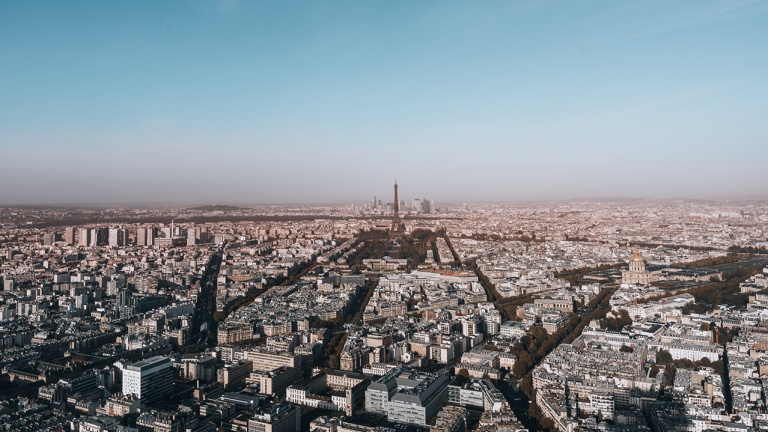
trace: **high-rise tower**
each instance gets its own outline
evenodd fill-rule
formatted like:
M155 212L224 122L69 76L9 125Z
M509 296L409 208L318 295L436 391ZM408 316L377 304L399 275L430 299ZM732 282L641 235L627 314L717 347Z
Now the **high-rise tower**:
M405 231L405 226L401 219L400 220L399 209L398 186L395 180L394 189L394 196L393 217L389 235L390 239L400 238L404 235Z

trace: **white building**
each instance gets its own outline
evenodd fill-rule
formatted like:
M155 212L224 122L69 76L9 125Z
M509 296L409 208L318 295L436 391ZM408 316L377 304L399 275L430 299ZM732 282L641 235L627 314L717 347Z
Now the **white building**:
M134 395L140 399L144 403L151 403L157 401L170 394L173 377L173 366L171 360L166 357L157 356L133 364L127 365L122 368L123 385L122 391L125 396Z

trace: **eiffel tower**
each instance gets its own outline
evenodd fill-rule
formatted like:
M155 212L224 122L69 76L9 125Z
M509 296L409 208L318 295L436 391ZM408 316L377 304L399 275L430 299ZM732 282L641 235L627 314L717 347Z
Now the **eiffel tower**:
M394 212L389 233L389 239L393 241L403 239L405 234L405 225L400 218L399 212L399 208L398 187L397 182L395 179L394 190Z

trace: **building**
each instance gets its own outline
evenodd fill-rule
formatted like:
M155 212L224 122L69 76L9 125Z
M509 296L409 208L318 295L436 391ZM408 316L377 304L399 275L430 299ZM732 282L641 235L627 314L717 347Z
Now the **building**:
M463 432L466 430L467 418L467 412L466 408L450 405L444 408L440 413L434 426L430 427L430 432Z
M137 233L137 240L136 242L138 246L150 246L154 245L155 238L157 235L157 228L138 228Z
M299 409L295 405L285 403L282 404L264 407L258 410L248 422L248 432L299 432L301 425L301 414Z
M136 420L136 427L139 432L172 432L190 430L194 427L194 430L198 431L216 430L212 425L202 425L198 426L198 422L193 412L188 409L180 409L174 412L172 411L156 410L152 409L141 413Z
M171 360L166 357L156 356L136 363L124 366L122 370L123 382L122 390L124 395L134 395L140 399L142 403L146 404L156 402L171 394L173 375L173 366Z
M90 246L91 240L91 232L92 231L87 228L80 228L78 231L78 244L79 246L83 246L85 247Z
M254 339L253 325L249 323L242 323L222 322L218 324L217 341L219 346L232 344L243 341Z
M448 387L452 380L446 373L426 373L406 368L396 368L369 385L365 393L365 411L386 414L389 421L412 424L425 425L434 417L447 401L448 395Z
M111 396L105 401L105 410L107 415L120 417L138 412L140 405L140 400L136 397L132 395L126 396L118 393Z
M565 314L544 314L541 319L542 323L542 327L550 334L554 334L559 330L564 327L569 320L569 316Z
M568 313L572 313L575 311L573 299L569 297L565 299L534 299L534 306L538 308L545 309L553 309L559 312Z
M352 348L345 348L340 357L340 369L347 371L359 371L368 359L368 353L371 351L370 348L363 348L356 347Z
M259 384L261 394L281 396L285 394L286 388L300 380L302 376L302 370L298 367L288 367L284 366L270 371L261 371L251 373L247 381Z
M186 379L195 380L199 380L204 383L215 381L217 377L217 358L207 355L190 358L183 358L177 366L180 371L180 376Z
M615 407L614 396L612 393L600 392L595 392L590 395L590 413L592 414L599 415L606 419L614 421L614 413Z
M226 390L236 389L244 386L247 378L253 370L253 362L248 360L242 360L226 365L217 371L218 377L218 381L221 382Z
M193 225L187 230L186 241L186 245L189 246L195 246L197 242L198 235L196 234L197 228Z
M52 232L51 233L47 233L43 234L43 244L47 246L53 245L57 240L57 234Z
M296 366L300 364L294 355L288 352L277 351L273 351L268 348L261 347L258 349L250 351L246 351L241 354L242 358L251 361L253 364L253 371L271 371L283 366L292 367Z
M75 243L75 238L76 228L74 227L67 227L65 228L64 237L64 242L68 244L69 245L74 245Z
M626 284L647 285L658 280L659 277L658 272L648 272L645 262L637 249L636 248L629 262L629 266L628 270L622 270L622 283Z
M489 379L473 379L462 386L452 384L448 386L448 402L456 405L480 408L486 411L500 412L504 409L509 408L508 403L502 394L493 384Z
M116 247L126 246L128 237L126 230L121 228L110 228L108 232L108 242L109 246Z
M325 370L299 384L289 386L286 393L286 400L299 405L315 408L321 408L341 411L348 415L353 415L358 409L362 407L365 399L365 392L370 382L368 378L360 374L348 372Z

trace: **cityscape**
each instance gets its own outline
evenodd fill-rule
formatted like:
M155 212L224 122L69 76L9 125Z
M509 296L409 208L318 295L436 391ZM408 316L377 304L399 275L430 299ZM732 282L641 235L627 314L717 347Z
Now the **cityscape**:
M761 201L723 202L642 200L617 202L569 201L532 204L442 204L429 199L402 199L408 193L395 182L390 200L376 197L360 205L254 208L218 205L189 208L120 208L4 207L0 255L0 340L2 344L0 387L2 430L142 431L600 431L765 430L768 356L768 202Z
M0 359L0 432L768 432L768 8L758 0L495 0L473 1L309 0L20 1L0 1Z

